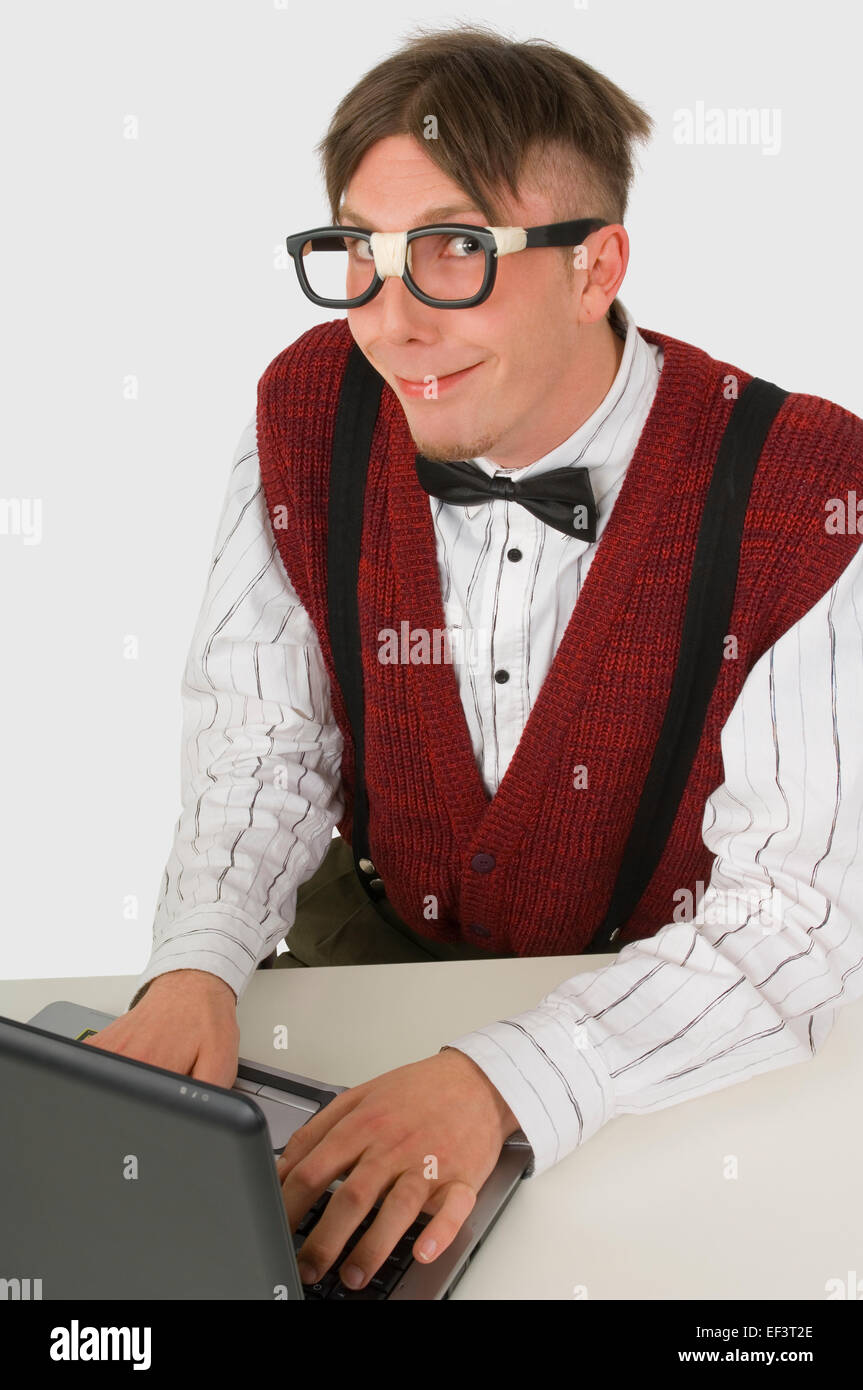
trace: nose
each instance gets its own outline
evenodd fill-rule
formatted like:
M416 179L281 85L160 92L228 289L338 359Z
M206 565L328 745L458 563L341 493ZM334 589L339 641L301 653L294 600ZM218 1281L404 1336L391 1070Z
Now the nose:
M434 321L433 316L440 311L424 304L411 291L406 283L392 268L383 279L383 283L377 293L367 306L353 312L368 315L375 314L379 336L394 338L418 337L428 332ZM410 251L407 252L407 262L410 269Z
M381 297L385 295L386 311L391 314L394 299L400 312L412 306L424 307L410 290L402 277L406 264L409 272L411 268L411 248L407 240L407 233L403 231L390 233L376 232L370 235L370 245L377 274L384 282L374 301L382 308ZM386 281L399 281L399 287L396 291Z

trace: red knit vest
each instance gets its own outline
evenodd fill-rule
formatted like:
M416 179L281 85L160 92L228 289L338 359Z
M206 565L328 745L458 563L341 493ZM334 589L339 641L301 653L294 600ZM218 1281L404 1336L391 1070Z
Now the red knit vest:
M384 383L369 463L358 587L366 714L365 759L371 856L394 910L417 934L523 956L579 953L588 944L606 911L671 690L699 521L719 443L732 406L751 375L667 334L637 330L665 352L657 393L559 648L498 791L490 799L477 768L452 663L389 664L378 659L382 629L445 630L430 501L414 474L415 445L396 394ZM661 860L617 944L652 935L679 913L680 889L699 898L698 884L709 882L712 856L700 837L706 799L724 780L719 735L756 660L823 596L850 561L859 543L853 520L844 534L826 526L828 500L863 492L863 421L832 401L790 392L774 421L756 470L745 525L727 648L686 787ZM337 829L351 840L355 749L328 642L326 554L329 460L340 384L353 339L345 319L312 327L274 359L258 382L257 435L262 480L273 530L286 571L316 627L331 685L334 714L344 738L342 772L345 812Z

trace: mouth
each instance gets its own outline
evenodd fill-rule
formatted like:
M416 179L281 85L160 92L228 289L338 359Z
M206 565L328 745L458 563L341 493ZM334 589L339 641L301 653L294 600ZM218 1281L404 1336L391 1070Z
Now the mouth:
M405 395L413 397L422 396L428 391L432 399L437 398L442 391L448 391L467 378L481 366L483 362L478 362L467 368L449 374L438 376L432 373L427 374L432 378L430 382L423 381L414 381L395 375L395 379L400 389Z

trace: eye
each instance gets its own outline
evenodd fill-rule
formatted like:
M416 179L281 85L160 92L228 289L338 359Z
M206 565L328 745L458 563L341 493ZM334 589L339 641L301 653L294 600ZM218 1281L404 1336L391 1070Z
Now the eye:
M468 258L477 251L482 252L482 245L477 238L467 233L459 233L448 238L447 251L452 253L458 258Z

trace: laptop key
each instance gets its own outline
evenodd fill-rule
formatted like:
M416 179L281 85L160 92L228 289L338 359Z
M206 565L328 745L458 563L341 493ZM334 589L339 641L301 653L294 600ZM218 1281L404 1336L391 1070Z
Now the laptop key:
M408 1240L412 1243L416 1241L417 1237L423 1232L430 1218L426 1217L423 1221L415 1221L404 1234L404 1239Z
M397 1244L388 1258L397 1263L403 1271L413 1261L414 1257L412 1253L413 1240L403 1237Z
M349 1289L339 1282L330 1292L327 1296L328 1300L349 1301L354 1300L375 1301L386 1299L387 1295L384 1291L372 1288L370 1285L358 1290Z
M302 1218L298 1224L296 1230L296 1234L305 1236L319 1220L322 1212L312 1207Z
M336 1271L330 1270L322 1278L322 1279L311 1285L303 1285L304 1294L307 1296L311 1293L313 1295L322 1298L326 1298L334 1284L339 1281Z
M388 1295L403 1276L404 1271L401 1265L388 1258L369 1281L369 1287L382 1290Z

